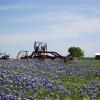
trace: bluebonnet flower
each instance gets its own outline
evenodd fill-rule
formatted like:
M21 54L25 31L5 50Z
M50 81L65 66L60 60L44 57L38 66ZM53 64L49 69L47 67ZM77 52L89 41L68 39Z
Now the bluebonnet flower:
M61 63L59 63L56 61L48 60L41 62L37 60L29 59L28 61L26 60L14 60L12 61L0 60L0 64L2 64L2 66L0 69L0 85L1 83L0 91L0 95L2 99L7 98L8 100L10 94L11 98L14 99L19 98L20 100L25 99L34 99L39 95L43 96L43 94L47 94L46 97L51 98L47 96L47 95L51 94L51 96L55 96L57 95L59 99L60 94L64 94L70 96L74 92L80 91L80 93L78 92L78 96L84 96L84 94L88 95L93 98L94 98L99 95L100 85L99 87L100 81L96 80L100 78L98 77L99 73L99 69L95 69L89 64L92 62L85 63L81 61L74 62L76 61L69 62L65 64ZM72 85L75 84L77 85L78 80L69 78L71 76L80 78L81 75L81 81L86 84L84 84L80 87L81 86L76 86ZM41 93L42 92L38 92L38 88L42 88L45 90ZM91 80L86 81L90 78L91 78ZM28 97L27 94L27 93L30 93ZM15 69L19 69L22 71L17 70ZM56 91L56 94L53 92ZM93 77L96 79L92 79ZM23 70L24 68L25 72ZM93 76L94 74L95 76L95 77ZM29 96L32 95L32 97ZM16 98L13 97L16 96ZM33 72L34 70L34 74ZM82 88L82 92L81 90ZM19 95L20 94L22 95ZM33 97L35 98L32 98Z

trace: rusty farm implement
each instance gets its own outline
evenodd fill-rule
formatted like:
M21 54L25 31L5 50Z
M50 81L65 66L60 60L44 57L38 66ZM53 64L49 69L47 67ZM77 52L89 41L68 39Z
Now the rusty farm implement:
M37 59L41 60L50 59L54 60L54 59L58 58L64 61L65 63L68 59L68 58L63 56L56 52L52 51L48 51L47 48L47 44L46 43L38 42L35 41L34 44L34 51L29 55L28 56L28 51L23 51L25 50L20 51L17 56L17 59Z

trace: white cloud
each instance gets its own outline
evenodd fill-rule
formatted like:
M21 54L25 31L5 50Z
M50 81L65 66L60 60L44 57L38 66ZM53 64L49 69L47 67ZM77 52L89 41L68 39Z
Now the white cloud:
M46 40L54 40L58 39L56 40L66 38L78 37L76 35L70 34L69 35L62 33L64 34L54 33L56 34L52 33L39 33L41 34L38 33L36 34L31 35L33 34L31 34L27 35L29 34L24 34L20 35L22 34L18 35L20 34L16 35L18 34L14 35L1 35L0 38L0 44L19 44L17 43L21 44L25 43L23 44L28 43L34 42L32 41L35 40L33 41L37 40L41 40L39 41L43 40L41 41Z
M52 32L50 33L57 34L53 32L55 32L55 31L59 33L61 32L62 33L68 33L67 35L72 33L74 34L78 33L76 34L87 32L95 32L100 30L100 17L96 18L98 17L92 17L92 18L84 16L71 12L54 12L56 11L52 12L54 11L49 12L51 11L43 13L42 13L34 15L33 14L25 17L25 15L23 18L19 18L13 19L12 20L18 23L24 23L25 25L25 21L27 25L27 22L35 24L40 23L41 23L41 24L37 26L41 27L43 23L43 25L46 31L47 29L47 32Z
M85 16L79 15L75 14L77 13L67 12L48 12L40 14L30 16L30 15L23 18L19 18L15 19L12 18L12 20L18 22L18 23L33 22L41 22L42 20L44 26L40 25L39 27L43 26L43 29L39 29L32 33L33 32L21 32L14 34L4 35L0 35L0 45L7 45L12 44L12 45L21 44L25 45L27 43L32 43L36 40L39 41L43 40L42 41L56 40L59 41L58 45L55 45L58 47L55 47L56 49L61 48L62 50L63 46L59 46L61 39L65 40L69 39L72 40L77 39L83 35L84 33L87 34L94 34L98 31L100 31L100 20L99 16L98 18L93 17L91 18ZM93 56L93 54L98 50L99 53L99 49L97 48L99 44L92 42L94 43L87 43L83 41L82 40L80 44L86 51L86 55ZM12 9L13 7L12 8L8 7L9 8L1 8L4 9ZM67 47L65 51L66 53L67 49ZM69 46L71 45L69 44L68 44ZM17 8L16 6L15 9ZM46 24L44 23L47 22ZM72 42L71 40L70 42ZM54 48L53 46L52 48ZM95 51L94 49L95 47Z
M37 30L33 35L32 32L28 33L25 32L16 34L14 35L15 34L10 35L12 34L6 35L0 35L0 40L1 40L0 44L4 44L11 43L11 44L18 43L23 43L30 42L34 40L56 40L71 38L75 38L79 37L83 34L85 33L90 34L95 34L95 32L100 31L100 18L89 18L91 19L82 16L70 14L65 14L65 13L59 16L58 17L59 13L58 12L58 15L52 15L51 13L51 16L41 16L36 19L39 19L44 21L51 20L49 21L53 20L54 22L50 25L44 26L44 29L40 30L42 29ZM57 22L58 20L58 23L55 22ZM4 40L6 41L3 41Z

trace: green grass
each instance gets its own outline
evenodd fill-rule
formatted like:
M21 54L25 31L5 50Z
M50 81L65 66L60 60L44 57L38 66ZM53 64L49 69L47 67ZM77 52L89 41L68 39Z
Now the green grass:
M24 73L28 71L24 68L22 67L11 67L9 70L13 72L14 71L20 73Z
M89 95L85 94L84 97L81 97L76 94L79 94L80 90L80 88L82 88L85 83L85 82L89 83L93 82L94 79L97 83L100 81L100 74L93 73L91 74L86 75L83 77L81 77L77 76L64 73L61 73L57 75L60 78L58 79L54 79L53 82L57 84L59 84L69 91L70 93L70 90L72 94L70 96L65 94L60 94L59 96L59 100L91 100L91 97ZM45 88L38 87L37 90L37 94L36 96L37 100L44 100L44 98L48 96L49 98L50 96L50 100L55 100L56 96L59 94L57 90L58 89L52 89L54 90L50 91L47 93ZM86 62L91 61L91 62L90 66L96 69L100 69L100 60L94 60L94 58L81 58L83 59L79 59L79 61L83 61ZM19 88L12 84L7 84L8 87L12 87L12 91L18 93L22 91L24 94L26 97L27 98L34 95L33 92L34 91L30 91L26 93L23 92L24 90L22 90L19 86ZM21 67L11 67L10 66L9 71L13 72L14 71L20 73L27 73L27 70L25 68ZM54 74L53 73L45 72L45 73L50 79L52 78ZM41 91L43 93L43 97L40 96ZM100 100L100 96L97 96L97 100ZM75 91L73 91L73 88L77 88L77 90ZM1 63L0 65L0 69L2 67ZM77 66L75 70L79 70L77 68ZM67 84L71 83L70 84L70 85ZM9 89L10 88L6 89L9 90ZM11 80L12 82L12 79Z

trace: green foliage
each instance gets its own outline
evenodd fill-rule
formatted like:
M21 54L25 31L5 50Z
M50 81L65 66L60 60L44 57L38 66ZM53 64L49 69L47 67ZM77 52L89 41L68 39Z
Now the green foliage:
M68 50L69 53L71 53L67 56L76 57L83 57L84 55L84 54L83 50L79 47L70 47Z
M27 70L25 68L21 67L11 67L10 70L12 73L14 71L20 73L25 73Z

